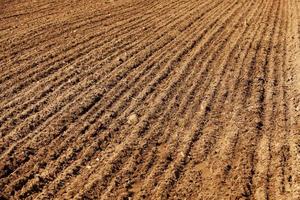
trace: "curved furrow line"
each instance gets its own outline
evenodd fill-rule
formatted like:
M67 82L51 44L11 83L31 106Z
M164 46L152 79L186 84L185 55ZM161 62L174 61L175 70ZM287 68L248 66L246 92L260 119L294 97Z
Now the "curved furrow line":
M258 161L256 165L256 173L253 182L255 190L254 189L254 194L256 198L267 198L271 199L281 196L276 192L280 187L277 182L280 176L276 169L280 169L280 161L276 160L280 158L279 154L281 146L279 141L285 141L281 134L280 125L282 117L278 116L280 106L278 104L278 99L280 94L280 90L278 86L283 83L280 83L280 79L281 69L277 66L281 66L283 64L278 57L279 52L285 53L281 48L282 48L280 37L282 37L282 30L285 17L284 13L284 9L281 9L281 13L278 17L279 23L275 28L275 32L272 41L272 45L270 49L270 56L267 61L270 69L267 69L266 86L265 104L266 106L265 110L265 114L263 122L264 126L262 138L258 146L259 151L257 153ZM276 188L274 192L271 191Z
M215 194L211 194L210 190L215 187L217 187L217 186L214 182L214 185L210 185L209 178L213 181L217 180L211 176L217 176L210 173L213 173L213 166L217 166L215 162L215 160L225 160L227 159L223 158L226 153L220 153L219 152L220 158L214 159L215 154L210 155L210 159L207 160L207 166L205 163L201 163L204 161L199 161L198 156L193 156L191 164L196 165L193 167L198 173L199 171L198 175L201 180L204 181L205 185L202 185L203 189L200 194L200 195L205 196L217 195L217 193ZM245 66L243 63L248 52L251 48L250 43L251 45L251 41L249 41L249 39L253 40L258 34L257 30L253 32L253 35L250 31L249 36L244 36L246 39L247 45L241 45L241 47L245 46L245 48L242 48L242 54L238 57L232 56L233 58L231 59L232 65L236 65ZM233 100L230 100L235 98L235 94L234 94L237 89L237 85L240 81L241 74L241 70L240 69L237 76L233 81L236 82L231 84L229 83L226 84L231 87L228 90L227 88L228 94L224 93L224 98L227 97L225 101L231 101ZM225 104L225 108L223 109L222 110L234 109L236 104L232 102L228 102L226 103ZM222 147L225 145L221 145L226 143L227 142L222 140L218 142L221 143L218 148L215 148L216 150L221 149L218 151L222 152ZM219 114L215 116L221 115L220 117L224 118L225 117L226 118L222 120L219 122L225 121L226 123L227 119L227 118L231 118L230 116L231 114L228 116L224 116L221 114ZM187 188L183 188L179 189L177 188L175 189L179 191L183 191L186 193L182 193L187 195L186 192L190 190ZM254 23L250 23L249 28L251 30L253 25L254 26L257 21ZM264 5L265 8L259 8L260 12L264 13L264 9L267 7L265 6ZM233 111L229 111L225 113L235 113ZM227 165L221 163L220 166L225 166ZM205 170L203 174L202 175L201 170ZM217 110L212 107L211 110ZM233 120L234 123L239 120ZM223 151L227 149L225 146ZM197 153L197 150L194 150L195 153ZM195 171L190 172L195 174ZM260 18L263 16L261 15L258 17ZM197 183L193 181L194 183L192 184L197 184ZM257 20L261 22L261 19ZM214 129L210 131L216 131ZM225 136L229 138L231 137L229 136ZM205 144L201 145L205 147ZM195 191L191 191L192 194ZM187 174L187 179L189 178ZM218 173L219 171L214 172ZM207 153L209 152L205 152L203 153ZM246 49L246 51L243 50ZM204 136L203 135L202 140ZM201 149L200 146L199 149ZM209 128L208 131L210 130ZM221 191L220 194L222 193Z
M222 188L222 184L224 183L225 176L226 178L228 174L232 169L232 164L227 160L231 160L232 154L231 152L234 147L236 142L235 139L237 139L239 130L243 126L241 122L240 121L240 113L242 109L240 106L238 107L231 107L229 112L227 113L232 113L231 119L228 119L229 122L223 131L227 133L231 131L231 134L225 136L226 139L223 139L216 148L216 149L220 149L218 155L217 153L216 158L209 158L209 164L207 164L213 166L217 166L218 162L220 166L224 166L224 169L221 169L216 172L214 172L214 168L212 166L210 169L210 173L214 174L214 177L216 177L221 176L218 188ZM228 103L233 106L239 105L241 104L239 103L233 103L240 99L239 101L242 101L243 97L239 97L243 94L242 90L241 93L238 92L237 98L233 98L233 102ZM238 80L233 84L235 88L231 91L236 91L238 87L237 86L238 84L239 86L241 82L242 81ZM210 178L208 174L208 178L212 183L213 184L214 179L215 178ZM258 35L262 34L261 31L260 33L256 33L254 37L252 38L255 39ZM243 72L239 72L239 80L242 76ZM219 194L215 194L216 196L219 195L223 194L223 193L222 189ZM204 193L203 196L208 195L208 193ZM248 53L247 53L243 56L245 57ZM242 64L243 67L246 64ZM227 120L225 119L224 119L225 123ZM252 41L251 43L253 43L253 39ZM206 187L209 188L209 186Z
M262 171L263 171L261 165L260 166L258 162L256 165L257 169L256 174L254 178L253 184L255 185L259 185L253 193L255 198L267 198L264 193L262 184L263 184L261 180L257 180L255 179L266 178ZM228 149L234 152L234 151L237 141L235 141L230 144L230 141L227 141L237 139L239 135L239 130L235 129L230 137L230 139L229 137L226 142L226 146L233 145L233 147ZM266 139L266 134L262 134L262 138L260 143L261 143L257 148L258 150L261 146L264 152L264 153L268 153L268 149L267 151L268 146L265 139ZM230 166L230 170L225 169L222 176L227 177L228 175L228 171L232 170L232 163L227 161L224 159L225 164L223 165L228 166ZM274 97L272 97L272 92L267 91L265 97L265 101L268 102L273 102L270 100ZM265 113L265 118L267 118L268 114L267 114L270 109L273 105L268 103L266 104ZM257 161L260 162L260 158L262 162L266 162L267 157L266 159L267 154L262 156L258 155ZM236 118L241 115L241 109L239 109L240 111L236 112L234 118L237 119L232 121L237 121L240 119ZM267 73L266 76L270 76L272 76L272 70L267 69ZM264 129L267 130L267 123L264 123ZM266 84L272 84L272 82L268 81L267 82L267 77L266 78ZM225 156L231 159L227 159L227 160L231 160L234 158L231 156ZM225 154L229 155L229 152L230 153L225 147L223 151L227 151L228 153ZM242 127L242 126L240 122L236 127ZM241 98L241 101L244 101L246 99Z
M199 184L191 179L192 173L195 173L195 171L199 170L199 177L206 183L200 193L195 191L190 191L189 188L182 188L178 191L184 191L182 195L187 195L187 196L199 194L202 197L209 195L212 188L217 187L216 182L218 182L216 173L220 173L222 169L214 172L213 166L223 166L223 164L217 165L214 162L219 159L213 157L218 156L217 151L222 148L217 146L219 141L219 143L222 143L225 136L220 135L223 132L228 133L222 129L227 126L225 122L231 117L227 115L233 113L229 111L222 113L219 113L219 111L224 110L231 110L235 104L227 101L232 101L232 96L235 90L234 87L239 79L241 72L241 68L235 69L227 69L227 71L230 70L232 74L226 74L222 75L224 82L220 84L223 89L219 89L217 90L224 91L217 96L214 101L219 103L217 104L212 102L212 106L209 108L211 117L207 116L205 117L210 119L203 129L203 132L200 140L196 143L194 145L196 149L192 150L190 155L192 162L189 162L190 167L186 167L192 171L187 171L186 179L194 184ZM233 65L243 66L242 64L238 64L238 61L243 62L248 50L249 50L248 45L246 53L241 50L240 52L240 45L245 38L253 39L257 33L253 34L250 38L246 36L252 32L247 33L246 29L234 48L238 50L232 50L239 52L238 55L233 55L229 56L229 61L225 64L235 66ZM253 19L249 16L247 19L247 23L249 23L253 26L257 21L257 19ZM178 185L189 186L188 182L185 184L176 181ZM254 9L258 9L261 14L264 10L260 8L252 8ZM229 77L234 77L234 73L239 75L233 79L229 79ZM207 180L213 180L214 185L210 185L210 181ZM210 154L212 150L216 150L214 154ZM251 27L247 26L247 30L252 29ZM262 16L259 13L259 15L255 14L258 17ZM219 155L223 157L223 153ZM222 140L220 140L221 136L222 136ZM187 193L188 190L191 193ZM205 172L202 174L201 172Z
M189 171L181 170L183 175L180 179L176 181L177 185L182 186L188 186L190 181L194 184L200 184L191 179L193 173L199 172L199 178L205 180L206 177L216 180L216 178L212 178L212 175L208 174L209 169L204 169L210 167L216 165L213 163L214 159L210 157L215 155L214 154L210 154L213 150L217 151L219 148L216 147L217 143L223 141L222 130L225 126L224 122L230 117L226 116L232 112L230 112L219 113L220 110L229 110L228 106L232 107L234 104L228 102L229 100L230 102L234 92L235 91L233 87L240 77L235 75L241 73L241 67L238 68L226 69L228 72L223 75L222 81L218 90L223 92L216 96L214 101L219 103L211 103L210 111L208 116L206 116L209 120L203 127L201 139L194 143L194 147L191 151L189 160L192 160L187 164L191 167L185 167L189 169ZM246 55L242 48L240 50L240 45L247 35L253 33L252 28L253 22L258 22L255 18L248 21L251 25L246 28L237 42L230 55L225 65L233 66L244 66L238 62L243 62ZM195 198L197 197L191 197L191 195L199 194L199 191L192 191L187 188L182 188L180 189L176 188L176 191L182 191L177 195L187 195L184 197ZM201 194L210 193L209 188L217 186L209 186L207 182L204 186L208 188L206 191L204 188L201 190ZM263 11L263 9L254 7L251 9L257 9L259 12L259 14L252 12L252 17L256 16L259 17ZM206 172L202 175L201 171L205 171ZM209 164L204 164L208 162L213 162ZM251 40L255 34L250 37ZM209 155L210 159L206 159ZM187 180L186 184L182 184ZM247 46L248 51L250 49ZM185 111L188 113L191 111ZM220 139L222 135L222 141ZM176 175L180 177L180 174ZM225 117L227 119L222 119Z
M223 145L221 144L225 144L224 148L221 148L220 153L219 153L221 158L222 155L226 155L226 157L221 161L226 163L227 157L226 159L227 156L231 157L231 153L229 152L225 152L231 149L234 149L234 147L230 147L227 145L234 145L235 142L234 141L230 142L230 140L235 140L237 136L236 131L238 130L233 128L233 132L231 136L229 134L227 141L221 142L220 147ZM233 102L230 104L237 105L241 105L241 103L236 102L238 101L242 101L246 99L239 96L243 95L243 90L239 90L238 94L233 98ZM238 121L240 120L236 118L241 115L240 112L240 108L235 111L233 109L235 107L232 107L232 108L233 116L231 117L232 119L228 126L230 127L231 125L231 123L236 123L234 122ZM233 91L237 90L237 88L241 87L243 82L245 82L245 80L240 80L240 77L236 83L235 83L234 87L235 89ZM245 63L249 63L250 62L249 58L250 59L254 56L251 56L251 52L247 52L247 54L245 54L246 58L246 61L242 61ZM263 29L263 27L261 27L260 30L261 31L256 33L256 35L252 38L256 39L260 37L255 36L257 35L260 35L262 33ZM252 39L250 49L253 49L252 44L255 43ZM242 74L249 73L247 71L243 70L244 71L240 73ZM239 123L234 127L239 127L241 123ZM249 64L242 64L243 66L247 66ZM231 166L231 163L228 163L227 166ZM225 164L221 164L225 166L227 165ZM258 21L262 21L261 19ZM242 77L242 75L239 76Z
M266 93L270 90L266 86L267 78L269 70L267 69L269 64L269 59L271 58L272 40L275 34L276 26L278 26L278 22L280 21L280 9L283 2L278 2L278 7L274 16L271 16L275 19L267 20L270 22L269 26L266 30L267 37L260 43L261 47L258 51L258 55L262 54L262 58L258 57L255 64L258 68L258 74L253 80L253 85L256 90L252 89L252 96L251 94L252 101L250 98L249 105L253 104L255 110L253 114L257 116L256 120L254 116L254 121L253 121L255 129L253 131L256 136L250 139L250 145L249 149L251 153L249 157L250 159L249 176L244 187L244 192L243 190L242 196L253 196L255 189L253 184L253 180L256 174L257 170L256 166L257 164L257 154L256 152L257 146L263 134L264 134L265 124L266 109L269 102L266 101Z
M259 38L258 42L255 42L256 49L255 55L252 59L249 68L247 84L245 90L245 101L242 106L248 109L244 111L243 118L243 122L246 128L242 128L241 132L238 136L241 140L235 144L234 150L238 150L239 154L234 154L235 158L232 164L232 169L226 177L230 177L230 181L226 179L224 183L228 184L228 187L234 188L238 191L240 191L240 197L249 197L253 195L253 176L255 173L255 165L254 161L255 153L255 149L262 134L263 124L262 119L265 110L263 103L265 100L264 92L265 92L264 88L265 80L266 60L269 56L268 50L270 46L272 37L271 36L273 27L276 22L275 20L279 11L278 1L271 6L278 6L273 9L266 15L268 23L272 18L272 23L270 23L264 29L265 37ZM241 173L245 173L242 176Z
M233 114L228 125L229 129L233 131L231 133L224 142L221 142L220 147L224 146L220 149L219 158L221 158L224 166L232 166L232 160L234 159L236 144L238 140L241 131L237 129L241 129L243 123L240 118L242 111L241 105L238 109L237 107L235 112L234 107L230 110ZM243 104L246 100L244 93L245 89L237 90L240 88L246 88L248 84L248 77L250 73L249 67L247 69L242 71L237 81L234 85L233 91L237 91L237 93L230 104L235 105L239 105ZM256 33L252 40L249 44L249 50L253 50L253 44L256 44L263 32L264 26L258 26L260 31ZM251 63L251 59L255 58L254 52L248 51L247 52L245 59L243 62L242 66L249 66ZM226 170L223 175L224 177L228 177L228 173ZM259 18L258 22L263 23L263 18ZM272 8L269 1L267 8ZM232 129L231 125L235 123L236 124ZM262 15L262 17L267 17L267 15ZM239 124L235 122L240 121ZM266 10L265 13L269 13ZM225 183L225 180L221 181ZM230 160L229 162L226 160Z
M235 170L235 166L233 166L233 160L237 143L242 133L241 132L242 127L244 127L243 122L241 118L242 107L240 106L236 108L232 106L230 113L233 113L232 118L231 116L225 130L230 130L231 133L226 136L223 141L220 142L219 147L219 152L216 159L214 159L218 161L214 165L220 164L220 166L225 166L224 170L216 173L214 176L220 176L220 194L224 194L226 191L226 187L221 186L226 183L226 179L230 174L232 170ZM233 99L232 105L242 105L242 102L246 100L243 95L245 89L236 90L239 88L243 88L248 84L246 80L239 78L237 82L234 85L234 91L238 90L237 94ZM242 61L246 64L242 64L242 66L247 66L250 65L245 63L251 63L250 59L253 57L251 52L247 52L246 57L246 61ZM246 77L245 74L250 72L248 68L240 73L239 77ZM252 38L258 39L261 34L263 30L263 26L259 32ZM251 50L253 43L257 43L252 40L250 48ZM235 176L235 181L240 179ZM260 18L258 21L262 21ZM228 185L234 185L233 183ZM227 194L228 196L233 194ZM219 194L215 194L216 196ZM263 16L266 17L266 15ZM241 85L244 84L244 86ZM213 181L213 179L210 180ZM267 13L269 12L264 12Z

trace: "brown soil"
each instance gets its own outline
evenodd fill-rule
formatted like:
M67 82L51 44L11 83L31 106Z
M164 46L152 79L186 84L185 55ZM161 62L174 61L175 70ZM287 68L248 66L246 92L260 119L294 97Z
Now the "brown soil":
M1 0L0 8L0 199L215 199L300 199L300 22L300 3L296 0L145 0L42 0L38 1L20 0Z

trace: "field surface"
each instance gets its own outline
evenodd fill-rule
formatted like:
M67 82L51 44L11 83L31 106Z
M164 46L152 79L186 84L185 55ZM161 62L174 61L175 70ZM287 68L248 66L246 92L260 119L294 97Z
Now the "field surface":
M300 64L299 32L300 28L300 0L105 0L0 0L0 199L147 199L157 200L162 199L249 199L300 200Z

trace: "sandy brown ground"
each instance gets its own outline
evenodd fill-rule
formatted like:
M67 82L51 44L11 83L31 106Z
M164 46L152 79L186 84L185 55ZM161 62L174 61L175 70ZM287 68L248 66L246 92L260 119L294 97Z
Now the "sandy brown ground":
M294 0L71 0L0 0L0 199L211 199L279 199L300 200L300 47L300 1Z

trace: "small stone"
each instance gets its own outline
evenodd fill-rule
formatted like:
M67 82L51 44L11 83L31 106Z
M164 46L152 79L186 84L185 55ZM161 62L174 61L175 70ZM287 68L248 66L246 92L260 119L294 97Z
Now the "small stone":
M87 169L91 169L92 167L89 165L86 166Z
M129 123L127 124L134 125L138 123L138 116L135 114L131 114L128 118L127 122Z
M100 161L100 159L98 158L96 158L96 161Z

